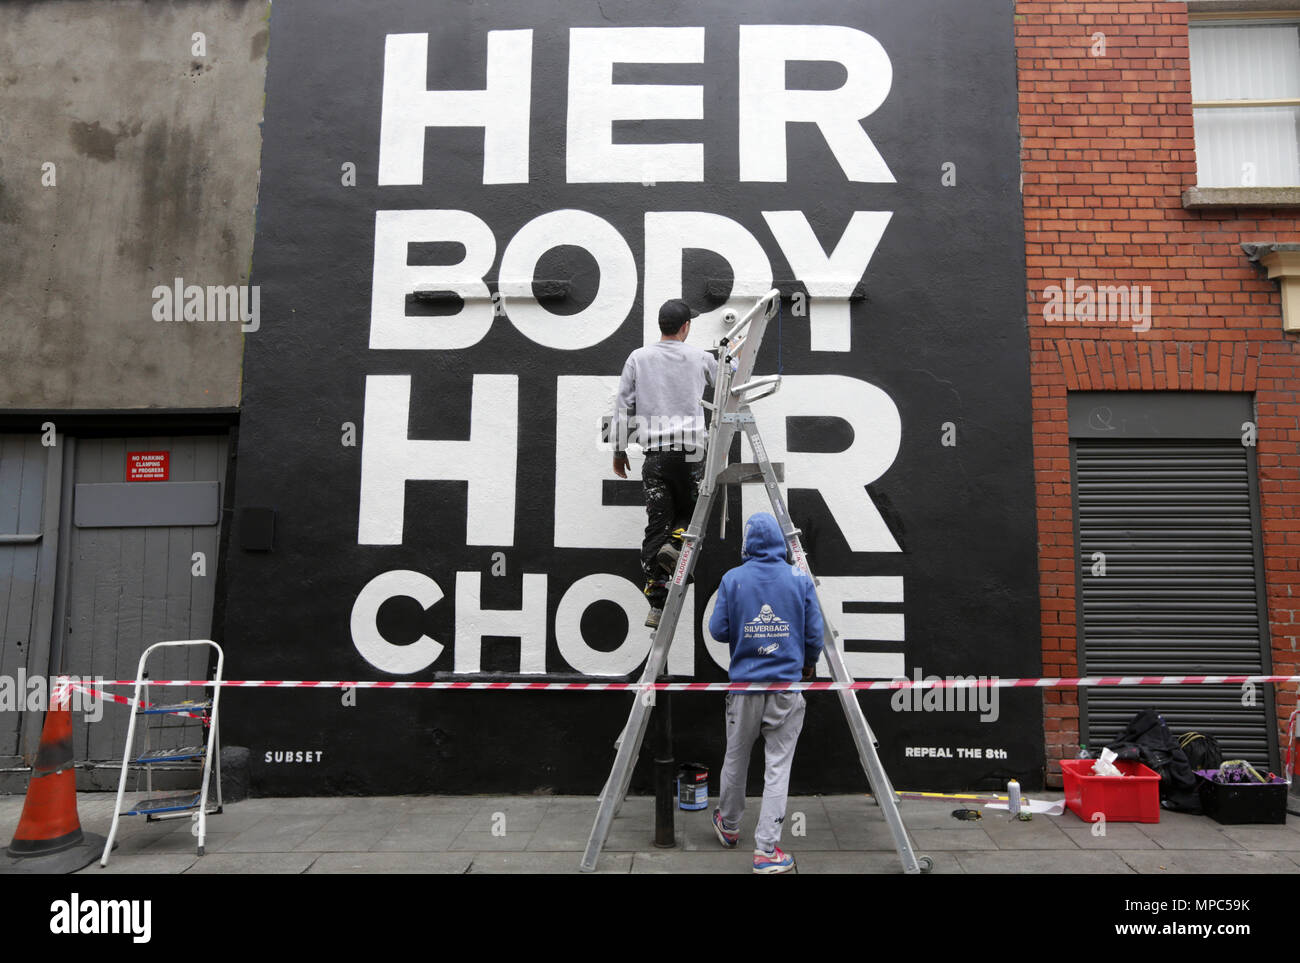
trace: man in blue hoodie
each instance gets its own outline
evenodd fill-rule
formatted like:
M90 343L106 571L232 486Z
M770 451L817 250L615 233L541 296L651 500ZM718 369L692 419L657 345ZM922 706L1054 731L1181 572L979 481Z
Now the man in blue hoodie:
M724 574L708 629L715 640L728 643L730 651L730 679L736 682L770 682L811 680L823 646L823 622L812 580L786 559L787 547L776 519L769 512L752 515L746 526L742 550L743 564ZM765 874L786 872L794 867L794 859L777 847L782 833L792 760L805 715L805 700L799 691L729 692L726 699L727 750L720 778L719 808L712 813L715 832L725 848L736 848L745 804L746 778L752 746L760 733L764 736L766 760L763 800L755 833L753 872Z

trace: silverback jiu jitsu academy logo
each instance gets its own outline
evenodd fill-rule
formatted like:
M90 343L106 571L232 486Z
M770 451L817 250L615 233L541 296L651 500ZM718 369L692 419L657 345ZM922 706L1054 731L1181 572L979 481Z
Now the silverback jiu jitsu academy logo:
M790 623L775 614L770 605L764 603L758 615L746 624L745 631L751 638L766 638L774 640L757 648L760 655L768 655L777 651L780 646L780 640L790 638Z

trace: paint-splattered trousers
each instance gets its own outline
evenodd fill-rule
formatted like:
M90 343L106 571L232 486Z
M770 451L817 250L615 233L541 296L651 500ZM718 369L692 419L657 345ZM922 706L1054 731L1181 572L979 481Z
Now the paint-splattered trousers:
M675 451L647 451L642 469L643 489L647 514L647 521L641 556L642 571L645 578L645 593L652 607L662 608L667 598L667 582L670 575L661 569L657 560L658 551L677 529L687 527L694 509L705 464L704 453L702 449L693 452Z
M720 777L719 806L723 827L729 831L738 831L745 807L746 781L752 747L761 732L765 743L765 774L761 809L755 831L755 849L769 852L780 842L786 811L789 779L796 745L803 725L806 707L802 692L730 693L726 697L726 719L727 749Z

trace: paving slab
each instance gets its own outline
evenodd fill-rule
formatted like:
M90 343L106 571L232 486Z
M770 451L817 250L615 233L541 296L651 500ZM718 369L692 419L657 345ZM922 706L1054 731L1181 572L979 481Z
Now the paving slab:
M388 831L385 827L374 828L334 831L322 830L309 836L294 848L299 851L323 853L371 852Z
M864 794L843 794L839 795L806 797L820 800L823 805L828 811L837 810L859 810L864 809L869 811L880 812L872 796Z
M548 816L534 833L527 847L528 851L543 852L548 851L580 853L585 850L592 826L591 820L584 816L569 813ZM609 852L631 852L656 849L654 827L641 818L624 818L620 816L614 820L602 849ZM707 845L702 845L700 828L694 827L689 836L683 834L681 825L674 821L676 848L693 851L707 849ZM720 852L726 852L709 829L712 847Z
M594 821L585 814L569 812L545 815L533 833L527 849L539 851L555 851L584 850ZM605 846L609 846L615 838L632 843L632 849L641 848L653 845L653 830L646 828L641 818L631 820L616 818L611 826Z
M957 853L956 858L965 873L994 874L1129 874L1135 870L1116 852L1052 851L1027 849L1020 851L1010 851Z
M982 822L988 817L980 804L957 802L939 807L932 806L900 808L900 815L909 830L927 829L948 830L981 831ZM981 820L959 820L952 815L953 810L972 809L981 813ZM883 823L883 815L877 809L875 818Z
M1291 831L1284 825L1231 825L1220 827L1220 831L1243 849L1255 851L1288 852L1300 851L1300 833Z
M1103 835L1094 835L1092 827L1080 825L1065 825L1060 828L1081 850L1159 850L1160 846L1154 840L1131 824L1119 823L1107 823Z
M915 850L926 852L933 850L958 852L965 851L996 850L999 848L988 834L981 830L975 831L951 829L916 829L911 832Z
M584 813L594 821L599 808L598 797L564 796L550 797L549 813ZM653 797L629 796L624 801L618 812L618 818L640 815L652 820L655 806Z
M1130 823L1164 850L1207 850L1211 849L1240 850L1240 845L1227 835L1210 819L1202 817L1193 822L1182 821L1167 822L1162 819L1162 823L1154 824Z
M981 821L982 827L1000 850L1062 850L1069 852L1079 849L1074 840L1064 832L1057 818L1038 813L1029 821L1022 821L1000 812L993 816L986 815Z
M1145 851L1120 853L1125 862L1141 873L1195 874L1280 873L1292 874L1300 872L1300 865L1281 854L1265 852L1249 852L1237 850L1184 850L1180 851Z
M463 814L468 816L481 808L479 797L465 796L403 796L389 798L388 809L404 815L434 814L439 815L454 815Z
M446 852L464 829L469 817L463 814L456 816L423 815L407 817L387 829L371 848L377 852Z
M475 803L475 811L494 811L513 807L518 813L530 808L545 810L550 807L556 797L541 795L481 795L462 797ZM595 797L591 798L591 805L596 806Z
M238 808L241 804L234 804L234 806L227 806L221 814L209 814L207 822L209 829L230 832L249 830L272 814L254 811L248 811ZM191 821L187 819L179 819L168 822L149 824L155 826L167 826L171 831L188 832ZM122 827L135 820L135 817L126 817L118 824ZM293 815L299 815L295 806ZM142 825L144 820L138 820Z
M167 833L152 840L138 851L149 853L189 853L196 854L198 838L187 833ZM227 848L241 834L235 833L219 833L209 832L205 838L205 852L219 852Z
M233 834L231 839L222 842L222 851L228 853L269 853L274 852L291 853L308 837L322 830L328 818L323 816L303 817L276 816L269 817L252 828L243 832Z
M101 868L97 860L89 866L79 871L78 874L86 874L99 873L117 875L122 874L157 874L162 875L182 873L198 860L197 854L191 850L188 854L180 853L154 853L136 852L120 853L115 850L107 867Z
M838 849L845 851L858 850L871 852L894 851L895 847L893 836L888 827L883 821L833 824Z
M636 874L672 874L681 873L704 874L752 874L752 852L690 852L677 849L654 852L638 852L633 855L631 873ZM617 854L612 854L608 857L602 855L602 862L607 858L616 858Z
M556 852L512 852L508 853L476 853L468 871L471 874L493 873L502 874L579 874L579 854L575 852L560 853ZM634 857L632 853L603 853L594 872L598 874L626 874L630 872Z
M498 836L488 832L477 832L465 831L456 836L446 849L452 852L520 852L526 850L535 831L520 829Z
M902 875L902 862L896 853L824 852L809 852L791 849L799 872L807 874L857 874ZM955 853L927 851L923 854L930 856L933 864L932 872L938 874L959 874L965 872ZM922 855L922 851L917 849L917 856Z
M169 832L140 832L132 834L119 833L114 841L114 853L123 852L139 852L152 847L161 840L171 838L175 835ZM106 829L101 835L107 837ZM186 838L194 839L186 834Z
M307 870L307 874L464 874L472 862L474 854L457 854L414 852L387 852L383 853L323 853Z
M273 852L240 853L224 852L207 855L197 860L184 872L188 875L263 874L302 874L323 854L317 853Z
M548 813L549 803L535 803L527 800L522 804L511 804L480 806L468 819L465 830L471 832L493 833L536 830ZM591 817L586 817L589 824L593 821ZM572 813L575 818L584 818Z
M411 814L404 809L396 806L386 810L347 811L327 816L321 831L332 832L344 832L352 830L365 830L390 827L404 819L410 818Z
M290 811L297 816L327 816L349 811L363 811L370 806L372 797L266 797L240 801L237 805L241 811L260 812L266 815L281 816Z

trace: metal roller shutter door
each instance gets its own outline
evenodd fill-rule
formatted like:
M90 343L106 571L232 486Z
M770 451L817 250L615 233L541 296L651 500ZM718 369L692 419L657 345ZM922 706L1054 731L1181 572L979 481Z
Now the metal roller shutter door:
M1080 624L1083 640L1083 671L1089 675L1264 673L1267 666L1248 459L1241 441L1118 442L1078 439L1074 442L1080 561ZM1160 711L1175 734L1194 728L1218 738L1226 756L1269 766L1271 699L1261 686L1254 706L1243 706L1243 690L1236 686L1168 686L1090 689L1082 697L1088 746L1099 746L1111 741L1139 709L1150 706ZM1105 576L1093 575L1095 552L1105 556Z

